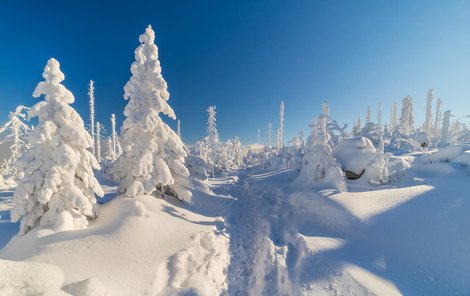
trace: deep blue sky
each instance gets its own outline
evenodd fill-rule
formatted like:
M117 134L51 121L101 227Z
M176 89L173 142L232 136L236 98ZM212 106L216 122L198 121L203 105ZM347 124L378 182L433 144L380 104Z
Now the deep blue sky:
M0 121L5 121L9 110L20 104L31 105L38 101L31 96L36 84L42 80L41 73L48 58L55 57L60 61L66 77L65 84L77 97L74 106L88 123L87 85L90 78L96 81L96 118L109 128L109 115L115 112L121 122L124 105L123 87L130 76L129 68L134 58L134 50L138 45L138 37L150 23L156 32L163 74L169 85L171 105L182 122L183 139L190 144L204 135L207 106L216 104L218 113L217 123L222 139L239 135L243 143L256 142L258 127L262 128L264 142L267 122L273 122L273 134L278 125L279 101L285 100L285 134L288 139L301 130L307 131L312 115L319 113L321 101L330 101L332 116L342 123L351 123L360 116L364 119L367 107L371 103L374 112L379 101L383 102L384 119L388 120L391 104L407 95L414 96L417 122L422 122L427 89L432 87L443 100L445 109L452 109L457 116L470 114L470 1L180 1L17 1L2 1L0 8Z

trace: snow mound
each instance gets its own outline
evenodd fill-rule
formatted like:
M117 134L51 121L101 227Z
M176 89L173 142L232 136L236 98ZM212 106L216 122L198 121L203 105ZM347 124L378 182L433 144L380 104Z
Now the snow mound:
M218 235L213 232L202 232L195 235L192 242L189 247L179 252L170 258L163 268L161 267L155 279L160 282L161 287L167 286L170 287L163 291L159 291L159 294L166 295L188 295L185 293L190 293L203 296L220 295L227 291L228 285L226 279L227 269L230 261L229 246L229 239L224 236Z
M367 221L380 214L390 210L429 191L435 189L431 186L427 185L419 185L412 187L370 191L366 192L345 192L328 196L328 198L336 202L342 206L355 217L362 221Z
M42 295L69 295L60 290L64 281L64 274L60 268L53 265L41 263L19 262L0 259L0 295L5 296L19 296Z
M454 145L452 146L446 147L440 150L429 155L429 160L432 162L454 162L465 165L470 165L470 154L466 151L470 151L470 145Z
M158 295L157 275L162 273L158 267L167 265L171 268L171 287L197 291L203 295L210 295L207 291L213 289L222 291L226 286L224 269L228 260L227 239L222 233L216 232L221 222L215 218L203 216L187 209L175 199L162 199L151 196L138 196L134 198L124 198L120 195L100 208L96 220L90 222L88 229L54 232L49 229L38 227L24 235L14 237L0 252L0 259L22 260L54 264L62 270L66 290L71 292L90 293L100 296L104 290L113 296L142 295ZM204 285L200 279L211 276L215 279L211 283L204 279ZM189 268L186 272L176 267ZM55 287L60 288L61 283L57 283Z
M75 283L70 284L65 287L64 288L65 291L75 296L104 296L108 295L105 290L102 283L97 279L95 278L88 278L88 279Z
M341 166L344 171L350 171L355 173L359 175L363 172L370 162L375 158L376 150L370 140L364 137L359 137L361 138L344 139L333 148L333 154Z

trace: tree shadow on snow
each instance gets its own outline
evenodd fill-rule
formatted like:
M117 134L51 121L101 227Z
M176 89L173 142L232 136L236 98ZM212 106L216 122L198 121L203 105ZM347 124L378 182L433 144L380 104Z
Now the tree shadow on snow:
M321 234L332 237L342 237L348 242L340 248L305 256L302 265L302 282L314 282L340 273L344 262L350 262L394 283L404 295L468 295L470 291L470 248L470 199L467 195L470 190L469 178L462 171L443 177L433 183L434 188L390 210L373 217L368 223L362 223L360 228L351 233L334 231L327 233L322 229ZM310 233L307 235L320 235Z

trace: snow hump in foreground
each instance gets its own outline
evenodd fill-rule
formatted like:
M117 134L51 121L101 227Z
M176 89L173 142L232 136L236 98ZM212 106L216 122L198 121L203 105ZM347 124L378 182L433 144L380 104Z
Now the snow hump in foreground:
M0 258L9 260L47 263L49 267L44 275L49 280L39 283L41 277L34 276L28 284L38 287L35 291L42 291L48 282L54 290L63 289L74 295L74 291L91 288L106 291L107 295L119 296L136 295L222 295L227 289L226 272L230 259L228 238L221 227L223 220L203 216L173 205L164 200L149 196L138 196L132 199L118 197L111 201L99 211L98 218L90 223L88 229L52 233L42 228L34 229L23 236L17 236L0 251ZM12 281L17 281L16 273L11 270L11 277L5 278L2 270L5 265L0 261L1 278L0 295L4 296ZM21 272L24 276L28 273Z

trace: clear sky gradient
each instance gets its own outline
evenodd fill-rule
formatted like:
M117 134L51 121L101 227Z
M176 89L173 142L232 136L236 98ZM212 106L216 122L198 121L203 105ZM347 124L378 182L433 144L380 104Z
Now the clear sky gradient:
M134 49L139 45L138 38L149 23L155 28L164 78L169 83L170 102L182 124L183 139L190 144L205 134L206 110L209 105L217 105L217 124L222 140L238 135L244 144L256 142L258 128L262 128L262 142L266 141L266 128L268 121L273 123L273 134L278 125L279 102L285 101L285 141L302 130L307 133L312 116L320 112L322 100L331 103L331 115L341 123L351 123L359 117L364 120L368 104L372 105L375 119L377 104L382 101L384 120L388 121L391 104L407 95L414 96L416 123L422 123L427 90L434 87L436 95L443 99L443 109L450 109L466 123L464 116L470 113L470 1L190 1L1 1L0 10L0 121L6 121L8 112L20 104L31 106L38 100L31 96L48 58L53 57L59 60L66 77L64 83L76 96L74 106L88 123L88 106L87 89L90 78L96 82L96 116L109 129L109 114L116 113L120 124L123 118L123 87L129 78Z

